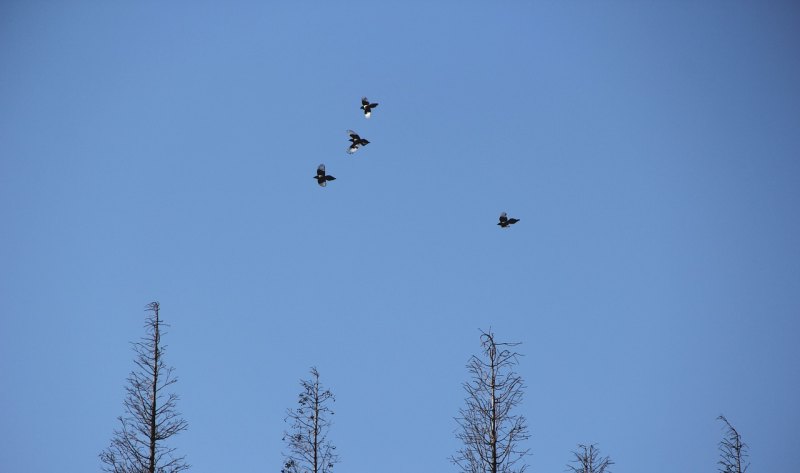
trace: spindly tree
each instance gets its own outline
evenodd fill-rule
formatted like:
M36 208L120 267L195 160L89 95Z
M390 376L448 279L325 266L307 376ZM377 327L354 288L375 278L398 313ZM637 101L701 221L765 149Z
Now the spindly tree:
M456 436L464 445L451 459L464 473L523 473L526 468L525 462L520 462L529 451L520 444L530 437L524 416L515 413L514 408L522 402L524 386L522 378L513 370L520 355L512 349L519 343L498 343L491 331L481 333L482 353L478 356L472 356L467 366L472 378L463 385L467 394L465 407L460 410L460 416L456 418L459 426Z
M574 473L610 473L609 467L615 463L607 456L601 458L599 450L595 444L586 445L578 444L578 450L572 452L575 457L572 463L567 465L567 468Z
M288 453L284 453L284 466L281 473L331 473L334 466L339 460L335 452L336 448L327 437L332 422L330 418L334 413L329 405L335 401L334 396L331 391L322 387L317 369L311 367L311 379L301 381L302 389L298 398L298 407L287 410L287 416L285 420L290 423L290 429L284 433L283 440L287 443Z
M726 428L726 437L719 443L719 449L721 458L718 463L720 466L719 471L722 473L745 473L750 465L747 463L748 451L748 446L743 442L739 433L729 422L726 417L721 415L717 419L724 421Z
M146 334L140 341L133 343L135 369L129 374L124 403L124 415L119 417L120 427L114 431L111 443L100 455L104 471L115 473L176 473L189 468L183 457L174 455L175 449L165 445L165 441L187 428L188 424L176 410L177 395L167 391L178 380L173 374L173 368L165 364L163 357L165 348L161 341L163 322L159 317L159 302L154 302L147 305L148 315L145 322Z

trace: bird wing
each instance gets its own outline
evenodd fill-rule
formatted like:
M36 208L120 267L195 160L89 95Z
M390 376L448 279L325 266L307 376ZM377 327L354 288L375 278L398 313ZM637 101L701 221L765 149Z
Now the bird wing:
M362 106L366 106L369 105L369 102L367 98L366 97L362 97L361 102L362 102Z
M352 130L347 130L347 132L349 136L351 141L355 141L360 140L360 136L355 132Z
M508 221L507 214L506 212L502 212L500 215L499 220L502 223L504 223Z
M325 174L325 166L324 164L320 164L318 167L317 171L317 175L320 176L324 176Z

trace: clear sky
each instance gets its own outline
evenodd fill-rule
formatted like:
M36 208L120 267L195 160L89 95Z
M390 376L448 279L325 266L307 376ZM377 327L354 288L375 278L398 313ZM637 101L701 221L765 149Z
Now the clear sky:
M479 329L492 327L500 340L522 342L520 372L528 385L521 412L530 420L530 472L562 472L576 444L594 442L616 461L614 472L715 471L722 426L715 418L724 413L750 443L753 473L795 469L800 385L800 7L789 1L310 2L107 1L57 2L10 0L0 3L0 470L7 472L97 471L122 409L125 380L134 363L129 343L143 335L144 305L158 299L169 328L167 362L176 368L181 411L191 427L173 442L197 472L279 472L283 418L313 364L338 398L331 436L341 456L340 473L456 472L447 459L458 449L454 434L468 357L479 350ZM345 130L354 129L372 143L349 157ZM320 189L312 178L321 162L337 180ZM362 94L381 104L369 121L358 110ZM522 221L506 231L494 225L503 210Z

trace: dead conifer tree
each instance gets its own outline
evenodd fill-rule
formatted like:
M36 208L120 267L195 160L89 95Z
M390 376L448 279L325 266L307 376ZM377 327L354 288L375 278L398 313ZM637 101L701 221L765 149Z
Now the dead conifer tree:
M322 387L319 380L319 374L316 368L312 367L310 372L312 376L310 380L301 380L302 390L298 398L298 407L294 409L287 409L287 416L284 421L291 421L290 431L285 431L283 439L289 448L289 453L284 455L284 466L281 473L331 473L334 466L339 460L335 452L336 448L328 438L328 432L332 422L330 418L334 413L328 405L336 400L331 391Z
M575 458L571 464L567 465L567 468L574 473L610 473L609 466L615 463L608 457L601 457L598 449L595 444L586 445L578 444L578 451L573 451Z
M467 394L465 407L460 410L460 417L455 418L459 426L456 436L464 445L450 460L465 473L523 473L527 466L519 461L529 452L519 444L529 438L526 420L522 415L512 413L513 409L522 402L524 385L521 377L513 371L520 355L512 349L519 343L498 343L491 331L481 333L482 356L472 356L467 366L472 378L463 385Z
M115 430L110 446L100 454L104 471L115 473L176 473L189 468L182 457L174 456L174 449L164 445L164 441L187 428L187 423L176 410L177 395L165 391L178 380L173 374L173 368L166 365L163 359L165 347L161 344L162 326L166 325L159 318L159 302L151 302L145 309L150 312L145 321L146 335L138 342L133 343L135 369L129 374L124 403L125 414L119 417L120 428Z
M719 443L719 448L721 459L718 463L720 466L719 471L722 473L745 473L750 464L746 462L748 455L748 448L746 444L742 442L741 436L737 430L729 423L725 416L719 415L718 420L724 421L726 428L726 437Z

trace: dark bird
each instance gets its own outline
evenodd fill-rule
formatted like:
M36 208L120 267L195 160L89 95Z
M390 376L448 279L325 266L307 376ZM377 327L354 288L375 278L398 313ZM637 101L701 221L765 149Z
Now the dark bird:
M359 148L365 146L370 143L368 140L362 138L355 132L351 130L348 130L349 139L351 143L347 151L349 155L356 152Z
M326 187L328 181L332 181L336 179L335 177L330 175L326 175L325 166L324 164L320 164L317 169L317 173L314 177L318 183L322 187Z
M505 228L516 223L520 220L516 218L508 218L506 212L502 212L500 215L499 219L499 223L496 224L502 227L500 228Z
M371 110L379 105L378 103L370 103L368 99L364 97L363 96L361 100L362 104L360 108L364 111L364 114L365 118L369 119L371 115Z

